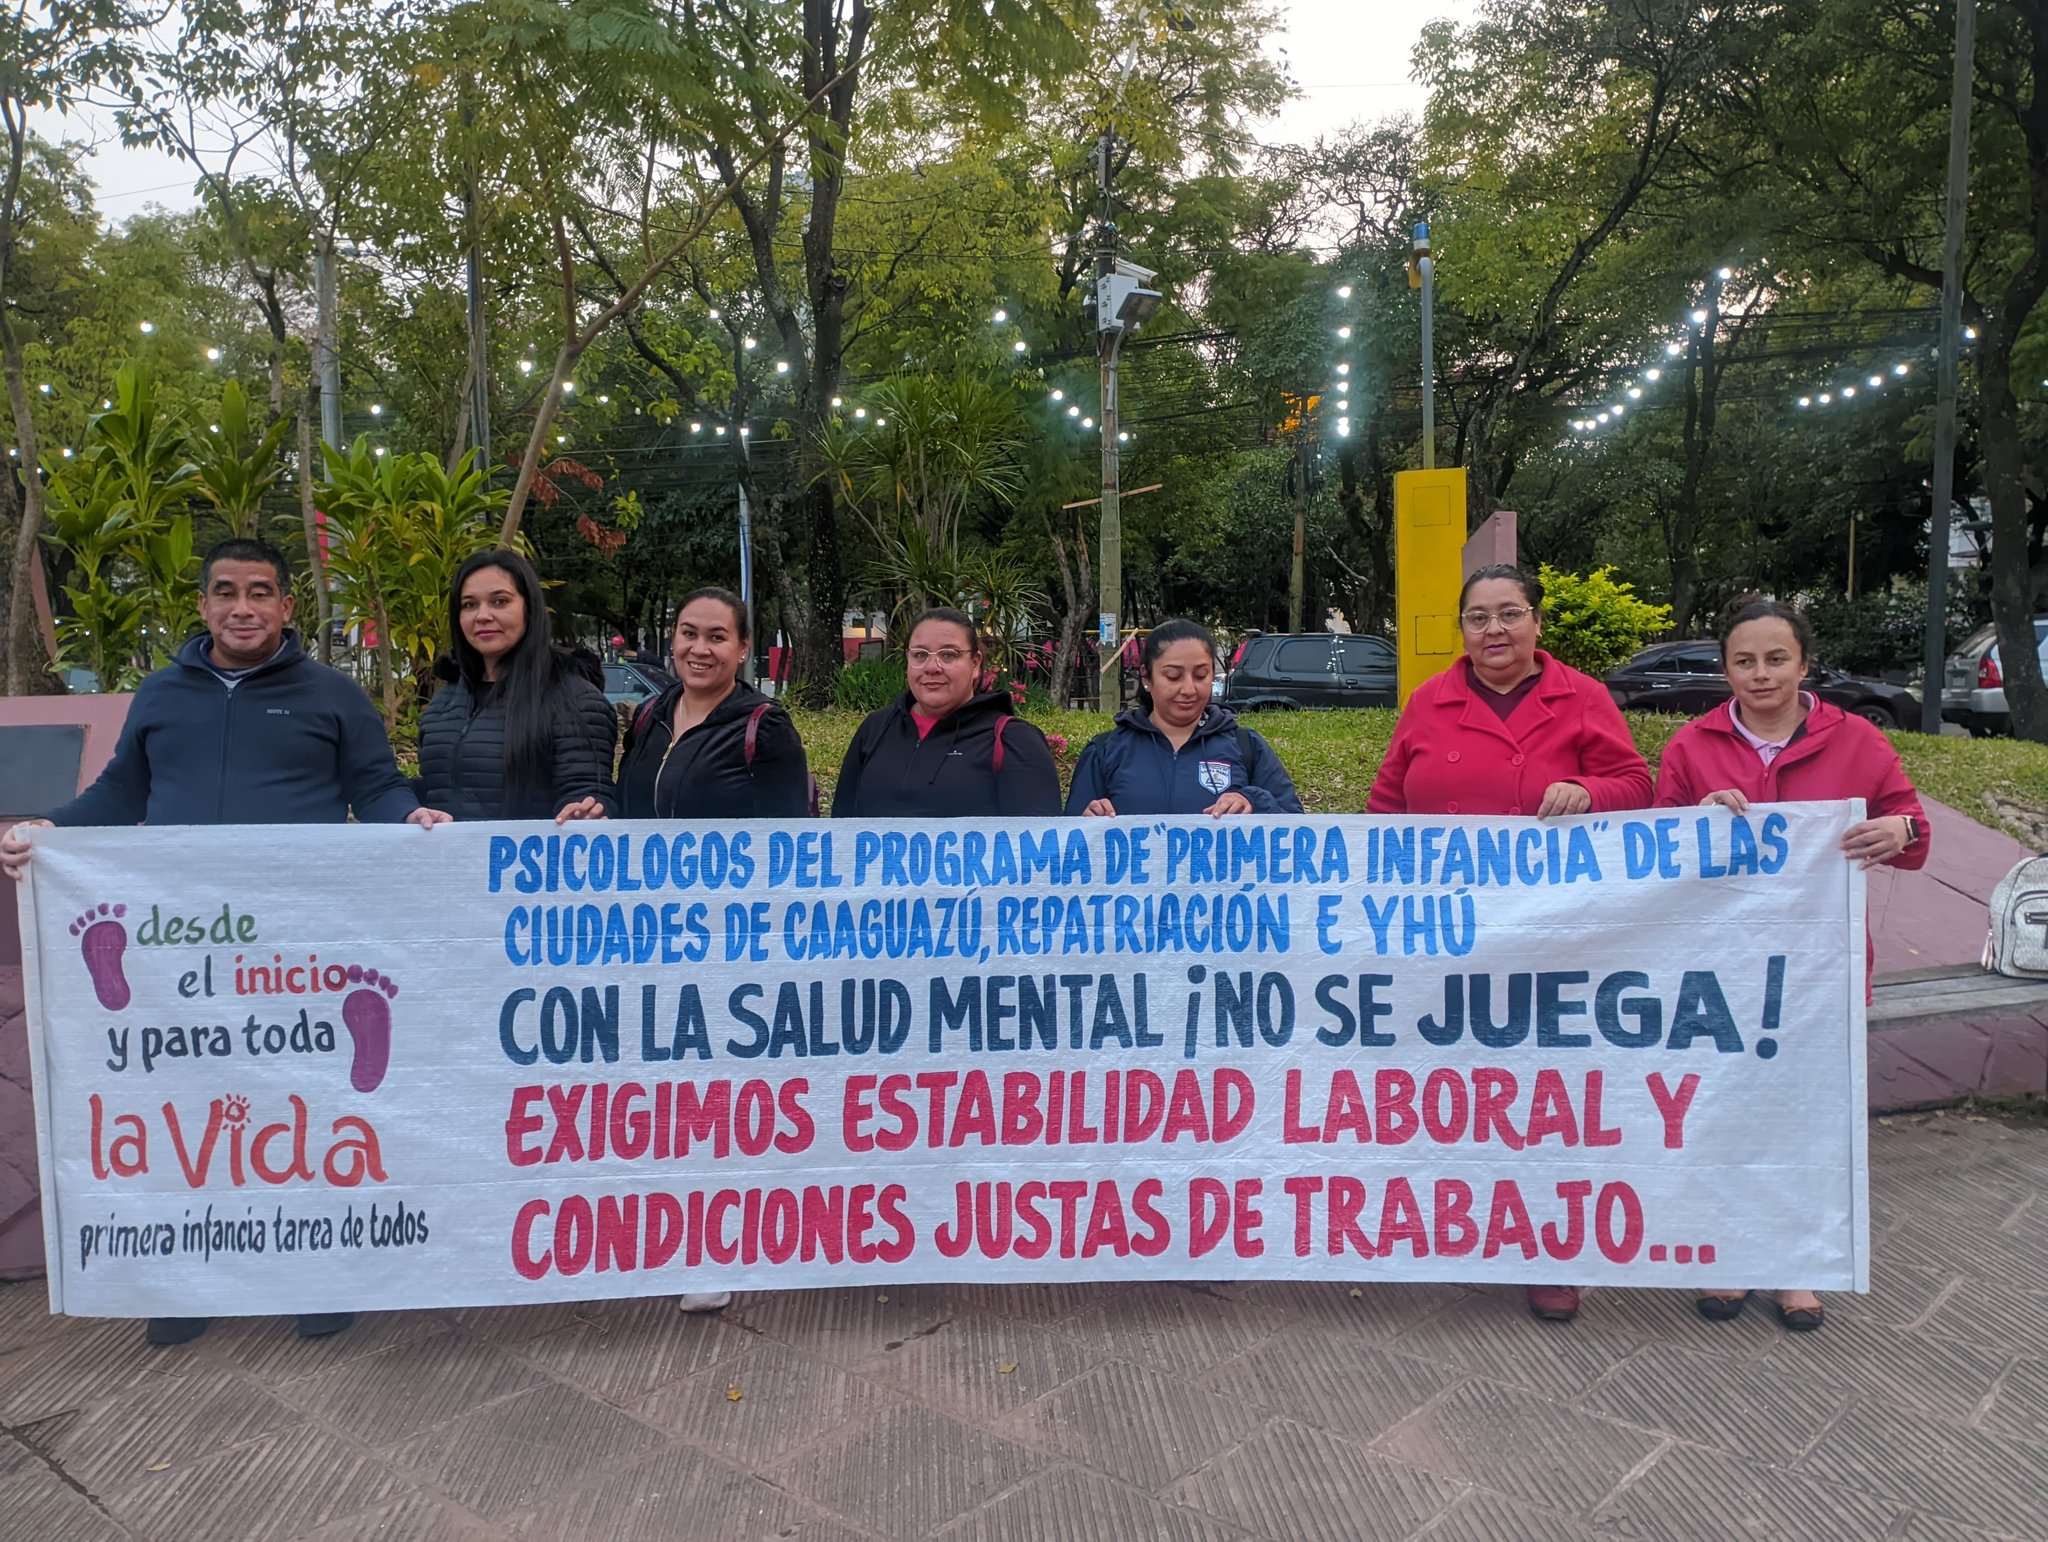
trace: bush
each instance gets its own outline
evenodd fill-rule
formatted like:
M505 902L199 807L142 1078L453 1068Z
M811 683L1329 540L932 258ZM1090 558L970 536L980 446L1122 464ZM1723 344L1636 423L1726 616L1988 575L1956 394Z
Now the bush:
M1614 580L1612 567L1602 567L1585 576L1561 573L1544 564L1538 573L1545 590L1542 648L1564 663L1598 679L1622 663L1669 624L1670 606L1650 604L1637 598L1631 585Z
M1852 599L1834 592L1803 599L1802 608L1814 631L1816 656L1831 666L1856 674L1877 675L1887 671L1913 673L1922 663L1926 600L1925 580L1894 580L1887 589ZM1945 653L1953 651L1968 635L1989 619L1988 603L1966 574L1952 574L1946 589L1948 604Z
M900 658L857 659L845 665L833 683L834 706L844 710L866 713L881 709L900 697L907 688L907 668Z

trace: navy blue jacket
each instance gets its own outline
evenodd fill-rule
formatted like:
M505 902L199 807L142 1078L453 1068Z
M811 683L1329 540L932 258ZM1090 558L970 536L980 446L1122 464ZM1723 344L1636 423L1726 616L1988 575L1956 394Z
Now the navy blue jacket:
M398 769L380 715L356 682L306 656L296 633L287 630L279 655L242 677L233 690L203 662L212 643L204 634L187 641L172 664L147 676L137 689L111 760L91 787L47 816L58 826L340 823L353 811L359 822L401 822L420 805Z
M1183 748L1177 751L1141 708L1126 709L1118 715L1115 727L1090 741L1079 759L1066 805L1068 815L1081 814L1095 799L1108 798L1119 815L1184 815L1204 812L1226 790L1245 795L1256 813L1302 813L1303 809L1290 776L1268 743L1255 731L1240 727L1233 713L1220 706L1210 706Z

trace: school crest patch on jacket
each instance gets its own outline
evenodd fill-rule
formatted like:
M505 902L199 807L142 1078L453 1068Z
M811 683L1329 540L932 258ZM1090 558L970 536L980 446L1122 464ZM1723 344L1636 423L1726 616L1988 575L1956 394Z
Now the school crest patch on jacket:
M1232 781L1232 767L1228 761L1205 760L1198 763L1198 778L1202 786L1210 792L1219 794L1229 789Z

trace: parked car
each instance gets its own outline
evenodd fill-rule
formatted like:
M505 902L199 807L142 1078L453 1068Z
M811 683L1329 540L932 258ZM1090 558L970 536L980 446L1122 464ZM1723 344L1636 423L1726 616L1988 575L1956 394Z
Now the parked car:
M604 688L607 700L616 705L622 703L633 706L661 693L676 682L676 678L670 671L641 660L613 660L604 663Z
M1398 660L1391 642L1377 636L1322 633L1304 634L1262 634L1248 638L1241 647L1222 695L1223 704L1235 712L1272 708L1326 709L1394 706L1398 697Z
M1723 673L1718 644L1709 638L1658 643L1643 649L1604 678L1615 703L1623 709L1698 715L1711 710L1732 695ZM1918 723L1919 701L1904 688L1883 681L1850 675L1815 661L1805 679L1804 687L1822 699L1888 730Z
M2009 731L2009 715L1994 626L1987 625L1971 635L1945 663L1942 699L1943 721L1956 722L1978 736ZM2048 615L2034 618L2035 636L2044 671L2048 671Z

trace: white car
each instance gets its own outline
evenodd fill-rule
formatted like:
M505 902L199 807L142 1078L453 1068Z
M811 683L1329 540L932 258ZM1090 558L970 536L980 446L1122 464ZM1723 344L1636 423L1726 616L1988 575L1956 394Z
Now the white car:
M1946 662L1942 694L1942 718L1959 724L1975 735L2005 733L2010 724L1995 628L1988 625L1974 632ZM2044 673L2048 673L2048 615L2034 618L2034 632Z

